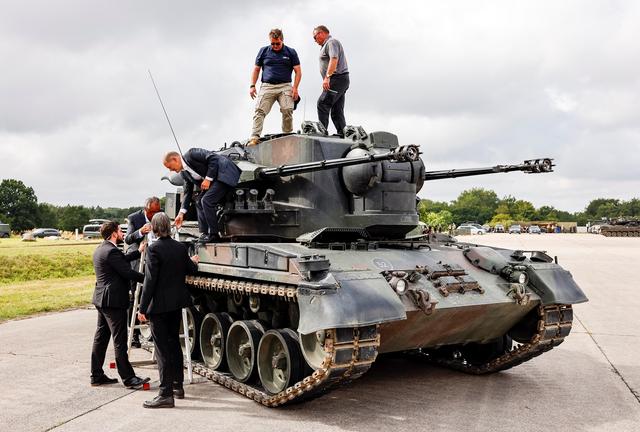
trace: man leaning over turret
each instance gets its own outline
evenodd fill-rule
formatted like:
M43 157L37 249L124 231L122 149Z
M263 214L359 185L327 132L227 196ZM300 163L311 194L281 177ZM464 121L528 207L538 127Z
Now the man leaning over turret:
M282 30L273 28L269 33L270 45L260 48L252 72L249 93L252 99L257 99L253 121L253 126L249 145L257 144L263 128L264 119L271 109L274 103L278 101L282 115L282 133L289 133L293 131L293 119L294 101L299 99L298 88L302 76L300 63L297 53L293 48L284 45ZM261 70L262 70L261 82L259 92L256 89L256 83ZM291 80L291 71L296 72L292 87Z

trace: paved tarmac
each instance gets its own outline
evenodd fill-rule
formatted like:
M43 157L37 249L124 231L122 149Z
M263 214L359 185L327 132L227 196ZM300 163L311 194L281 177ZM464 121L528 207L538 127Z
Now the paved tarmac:
M0 324L0 431L125 431L140 430L293 431L427 430L520 431L560 430L579 431L640 431L640 329L638 285L640 238L609 238L593 235L528 235L489 234L481 237L465 237L461 240L521 249L546 250L570 271L589 297L591 302L575 306L574 328L564 343L552 351L510 370L488 376L477 377L422 364L403 358L381 356L368 373L350 386L338 389L323 397L304 404L277 409L268 409L208 381L186 386L186 399L176 401L176 409L148 410L142 408L142 402L155 396L154 391L131 391L117 385L94 388L89 386L89 360L96 315L94 310L84 309ZM157 372L151 367L138 367L139 374L157 379ZM134 358L143 359L148 354L137 352Z

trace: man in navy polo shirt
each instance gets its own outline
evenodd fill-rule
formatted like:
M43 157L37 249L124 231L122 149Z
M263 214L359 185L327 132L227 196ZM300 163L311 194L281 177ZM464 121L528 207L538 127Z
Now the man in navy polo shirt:
M293 120L294 100L298 99L298 87L302 76L299 58L294 49L284 45L282 30L274 29L269 32L270 45L264 47L259 50L252 73L250 89L249 93L252 99L257 98L255 111L253 119L253 126L249 145L257 144L263 128L264 118L270 111L275 101L278 101L282 115L282 133L289 133L293 131ZM261 70L262 70L260 90L256 93L256 83ZM296 72L292 87L291 80L292 71Z

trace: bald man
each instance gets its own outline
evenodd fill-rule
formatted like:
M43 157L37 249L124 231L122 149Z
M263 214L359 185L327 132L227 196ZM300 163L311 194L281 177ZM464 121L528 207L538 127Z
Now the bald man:
M198 218L198 224L201 235L199 241L205 243L219 241L218 224L216 209L217 205L223 201L228 192L238 184L241 171L233 161L224 155L220 155L215 152L199 148L192 148L182 156L176 152L170 152L165 155L163 162L166 168L181 175L185 182L184 189L184 197L179 214L175 220L176 227L180 227L183 222L183 218L189 207L193 196L194 186L198 186L201 191L195 201Z

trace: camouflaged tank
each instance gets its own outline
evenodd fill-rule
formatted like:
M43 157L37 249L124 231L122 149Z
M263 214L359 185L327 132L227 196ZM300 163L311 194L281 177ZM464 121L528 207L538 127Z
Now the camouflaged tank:
M400 146L395 135L385 132L366 133L360 128L347 127L345 138L328 136L318 123L303 123L302 133L270 136L251 148L238 143L220 151L234 160L242 170L241 181L219 212L222 243L200 244L193 240L198 228L185 222L180 235L200 257L199 274L186 277L195 305L188 317L196 372L266 406L274 407L319 396L366 373L380 353L405 352L429 362L477 375L508 369L558 346L571 331L573 304L588 301L570 274L543 251L517 251L460 243L448 236L432 235L407 239L406 234L418 225L417 194L427 180L515 171L538 173L553 171L551 159L529 160L522 164L443 171L426 171L416 146ZM175 214L179 208L179 193L168 194L167 212ZM172 176L171 182L179 186L181 178Z

